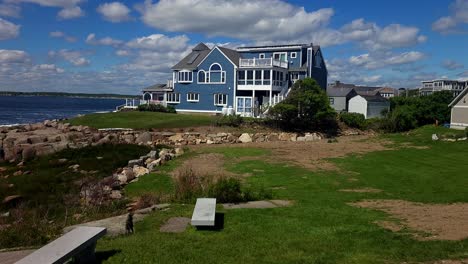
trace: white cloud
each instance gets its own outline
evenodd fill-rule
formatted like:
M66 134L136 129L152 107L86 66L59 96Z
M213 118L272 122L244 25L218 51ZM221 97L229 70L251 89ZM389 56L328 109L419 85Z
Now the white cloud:
M125 57L126 56L130 56L130 52L127 50L117 50L116 53L117 56Z
M468 24L468 0L456 0L449 6L450 14L451 15L442 17L435 21L432 25L432 29L440 33L445 34L456 33L460 31L458 28L460 24Z
M70 19L77 18L85 15L82 9L78 6L73 6L75 7L68 7L63 9L58 13L58 17L61 19Z
M13 4L4 3L0 3L0 16L9 17L19 18L20 16L21 9L20 6Z
M446 60L442 62L442 67L448 70L456 70L464 68L464 65L457 62L453 60Z
M123 4L119 2L114 2L110 3L105 3L100 5L97 9L98 12L101 13L104 19L111 22L116 23L130 20L131 19L130 14L130 9L126 6Z
M169 51L182 51L187 48L189 39L186 35L182 35L171 37L161 34L155 34L143 37L134 39L130 41L126 44L129 48L140 49L152 50L156 50L160 52Z
M15 38L19 35L20 27L19 25L16 25L8 21L1 18L0 19L0 40L3 40Z
M54 64L41 64L39 65L34 65L32 69L36 71L46 71L50 72L63 73L64 71L64 69L58 67Z
M357 56L352 56L349 58L349 62L351 65L363 67L367 69L376 69L383 68L388 66L397 65L407 64L416 62L425 58L425 54L417 51L411 51L409 52L405 52L397 54L390 53L386 53L382 54L377 53L373 55L368 53Z
M366 83L375 83L381 80L382 79L382 75L374 75L370 76L364 76L362 80Z
M95 34L93 33L92 33L88 35L86 39L86 43L91 45L95 45L112 46L116 47L122 44L123 42L123 41L111 38L112 37L106 37L99 39L97 39Z
M54 58L61 58L75 66L86 66L90 64L89 60L83 57L82 53L80 51L76 51L64 49L57 51L51 51L48 53L49 57Z
M11 63L25 63L29 61L29 56L25 51L17 50L10 50L0 49L0 64Z
M300 37L306 34L310 36L314 31L327 25L334 12L330 7L311 12L307 12L303 7L298 7L280 0L241 0L237 1L219 0L194 1L186 0L162 0L153 4L151 0L146 0L144 6L139 6L143 22L150 26L160 29L173 32L191 32L200 33L210 36L224 36L257 41L270 41L274 39L285 41Z
M85 15L84 14L83 10L77 5L87 0L3 0L7 3L18 5L21 3L32 3L48 7L55 7L62 8L57 15L59 19L71 19L80 17Z
M49 36L55 38L62 38L68 42L75 42L78 40L75 37L69 36L63 32L59 31L54 31L49 33Z

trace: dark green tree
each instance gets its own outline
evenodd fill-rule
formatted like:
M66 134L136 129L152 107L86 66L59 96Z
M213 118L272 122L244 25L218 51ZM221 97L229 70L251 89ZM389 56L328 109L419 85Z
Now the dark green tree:
M287 98L282 102L273 107L269 112L271 118L284 128L292 130L310 130L314 129L324 131L328 133L336 133L337 128L336 113L330 106L328 97L325 91L320 87L316 81L310 78L305 78L307 79L297 81L292 88Z

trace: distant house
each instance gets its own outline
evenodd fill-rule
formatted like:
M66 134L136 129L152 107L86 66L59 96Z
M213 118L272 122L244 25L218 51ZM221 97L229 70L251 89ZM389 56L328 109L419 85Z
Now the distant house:
M468 87L468 81L449 80L447 79L435 79L437 80L423 81L422 82L422 86L419 90L419 94L422 96L430 95L435 92L442 91L451 91L453 92L453 96L457 96L458 95L467 87Z
M390 87L384 87L379 89L378 90L378 91L382 97L386 98L390 98L396 96L394 95L398 95L398 90Z
M357 95L356 91L352 88L328 88L327 90L327 94L329 98L330 104L331 107L335 109L335 111L339 112L348 111L348 106L349 100L353 97Z
M381 117L382 110L389 109L390 105L389 101L381 96L377 95L357 95L349 100L349 112L355 113L359 113L363 114L366 119L377 117Z
M235 50L219 46L211 48L202 43L194 47L188 55L172 67L172 79L165 85L154 86L143 89L143 96L144 102L161 104L174 106L178 112L215 113L234 113L244 116L259 116L270 106L274 105L286 98L295 81L309 77L314 78L325 91L327 80L327 70L320 46L309 44L300 44L265 46L241 47Z
M465 129L468 125L468 88L466 88L448 105L451 109L451 120L450 127L456 129Z

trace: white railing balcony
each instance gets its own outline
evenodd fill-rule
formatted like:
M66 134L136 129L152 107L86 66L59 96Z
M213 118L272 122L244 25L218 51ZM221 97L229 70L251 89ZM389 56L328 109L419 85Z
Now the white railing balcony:
M167 80L166 87L168 89L172 89L174 87L173 82L173 80Z
M273 67L288 68L288 62L286 61L276 60L272 58L266 58L262 59L254 58L252 59L240 59L239 64L241 68L269 68Z

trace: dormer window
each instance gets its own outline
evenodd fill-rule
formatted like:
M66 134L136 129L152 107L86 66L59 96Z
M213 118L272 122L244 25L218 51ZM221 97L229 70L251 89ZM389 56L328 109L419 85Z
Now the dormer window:
M193 80L193 72L191 71L185 70L181 70L183 71L178 72L178 82L181 83L191 83Z

